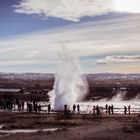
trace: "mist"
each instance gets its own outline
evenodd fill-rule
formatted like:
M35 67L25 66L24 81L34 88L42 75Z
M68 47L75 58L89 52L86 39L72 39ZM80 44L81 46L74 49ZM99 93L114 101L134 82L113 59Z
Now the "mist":
M58 65L58 69L55 75L55 79L53 91L50 92L51 98L50 100L51 104L52 105L54 110L63 110L65 104L69 107L75 103L83 100L88 91L88 85L86 79L82 73L79 60L78 57L75 56L69 48L63 45L61 45L60 50L58 54L59 58L60 61Z

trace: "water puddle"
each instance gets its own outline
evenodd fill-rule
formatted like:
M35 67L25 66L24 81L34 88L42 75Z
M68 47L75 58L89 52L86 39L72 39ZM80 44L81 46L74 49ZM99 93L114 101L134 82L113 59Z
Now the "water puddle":
M53 132L61 130L64 130L61 128L50 128L46 129L19 129L5 130L0 130L0 136L5 136L11 134L24 133L31 133L44 132Z

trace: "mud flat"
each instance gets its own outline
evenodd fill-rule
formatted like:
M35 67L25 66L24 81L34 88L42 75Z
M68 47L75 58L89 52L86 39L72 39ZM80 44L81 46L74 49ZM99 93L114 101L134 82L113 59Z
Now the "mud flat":
M0 140L55 140L130 140L134 139L136 140L140 140L140 114L122 115L124 114L107 115L105 114L100 116L87 114L85 115L77 115L79 114L74 115L70 115L66 117L61 113L43 114L10 112L1 112L0 115Z

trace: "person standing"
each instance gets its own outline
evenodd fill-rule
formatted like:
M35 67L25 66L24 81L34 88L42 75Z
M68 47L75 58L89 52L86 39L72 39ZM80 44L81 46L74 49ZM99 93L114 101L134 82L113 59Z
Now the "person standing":
M21 102L22 110L23 112L24 110L24 101Z
M115 106L111 105L111 114L114 114L114 107Z
M67 105L65 103L64 108L65 113L67 110Z
M131 106L129 104L128 108L128 112L130 115Z
M77 108L78 115L80 112L80 107L78 103Z
M128 113L127 112L127 108L128 107L124 106L124 114Z
M109 116L111 113L111 106L109 104L108 111Z
M76 107L75 103L73 106L73 113L75 113Z
M93 114L97 113L96 112L96 108L94 104L93 109Z
M105 108L107 114L108 111L108 105L106 103Z
M96 107L96 112L98 116L100 113L100 109L98 105Z
M48 113L49 115L51 111L51 107L49 103L48 105Z

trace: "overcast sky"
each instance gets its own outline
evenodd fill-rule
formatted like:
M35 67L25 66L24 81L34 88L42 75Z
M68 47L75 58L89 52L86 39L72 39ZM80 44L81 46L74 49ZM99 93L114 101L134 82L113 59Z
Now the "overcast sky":
M60 42L70 49L72 54L79 57L81 66L84 73L104 73L108 72L119 73L140 73L140 4L140 0L1 0L0 3L0 72L35 72L52 73L56 71L59 60L58 54L60 47Z

